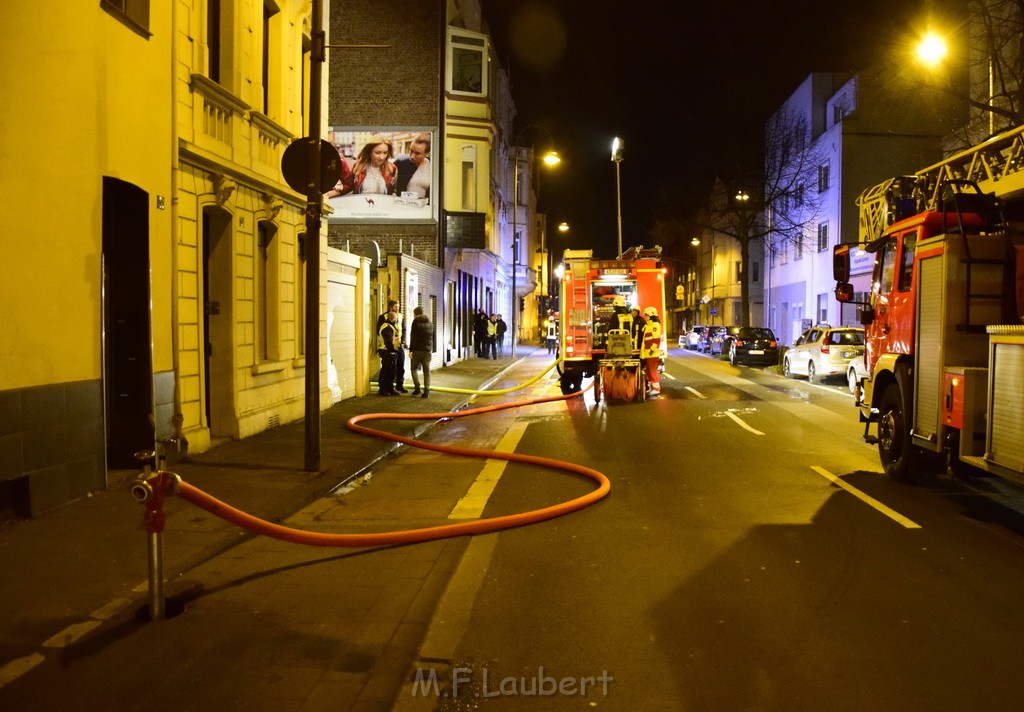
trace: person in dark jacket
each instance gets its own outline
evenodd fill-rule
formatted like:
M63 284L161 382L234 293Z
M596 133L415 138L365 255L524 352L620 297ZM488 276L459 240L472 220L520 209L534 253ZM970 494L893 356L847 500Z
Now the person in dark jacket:
M504 357L504 341L507 330L507 325L501 314L497 314L495 337L498 357Z
M487 335L489 320L483 308L479 309L474 318L474 329L475 353L478 358L486 358Z
M422 307L416 307L413 312L414 316L410 329L409 347L410 355L410 368L413 385L412 397L420 394L422 398L428 398L430 386L430 362L433 349L434 336L432 323L424 313ZM421 393L418 371L421 367L423 372L423 389Z
M380 371L378 377L378 395L386 396L397 395L397 391L394 388L394 374L395 354L397 350L396 345L398 334L396 326L397 314L389 311L383 315L383 324L378 328L377 345L377 351L380 358Z
M384 322L387 314L392 313L396 316L395 325L397 337L393 371L393 390L400 394L408 393L404 387L405 373L405 344L406 338L404 317L400 312L400 303L393 299L388 301L388 311L378 316L377 325L378 332Z

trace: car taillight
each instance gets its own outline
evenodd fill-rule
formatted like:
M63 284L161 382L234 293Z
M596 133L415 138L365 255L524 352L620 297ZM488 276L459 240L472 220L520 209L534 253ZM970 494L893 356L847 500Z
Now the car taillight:
M742 339L736 338L733 343L737 346L743 346L744 343Z
M827 344L822 344L820 350L822 354L826 354L826 355L830 353L829 344L825 343Z
M776 348L779 346L778 345L777 341L773 340L770 343L770 347L772 348Z

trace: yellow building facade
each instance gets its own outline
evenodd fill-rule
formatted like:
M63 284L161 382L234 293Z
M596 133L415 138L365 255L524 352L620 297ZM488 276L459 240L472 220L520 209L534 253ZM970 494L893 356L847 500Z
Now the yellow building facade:
M309 77L310 3L302 0L197 0L173 4L133 0L70 0L53 7L45 23L27 5L8 8L0 54L5 71L0 78L0 189L7 219L0 282L4 327L0 347L0 510L29 516L109 485L119 471L135 469L134 452L161 440L169 450L202 451L220 438L240 438L304 415L304 260L316 258L320 271L327 265L324 239L305 240L305 199L286 186L280 170L282 150L306 129L304 88ZM330 404L325 367L326 339L321 325L321 403Z

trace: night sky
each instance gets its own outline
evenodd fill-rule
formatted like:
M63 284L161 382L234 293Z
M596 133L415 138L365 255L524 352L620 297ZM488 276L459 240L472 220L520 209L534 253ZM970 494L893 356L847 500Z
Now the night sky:
M922 23L931 0L860 0L720 0L711 3L686 0L639 0L629 3L590 0L482 0L496 52L510 77L520 144L547 151L550 141L545 131L526 127L537 125L549 131L564 162L553 170L542 169L540 207L554 224L564 220L571 224L570 239L549 232L555 254L563 247L593 247L598 257L613 257L617 237L615 167L610 158L612 137L619 135L626 144L621 168L624 247L654 244L648 233L656 215L668 208L684 214L699 204L715 176L740 173L743 165L759 165L756 155L764 122L810 73L817 71L856 71L876 59L876 54L904 45Z

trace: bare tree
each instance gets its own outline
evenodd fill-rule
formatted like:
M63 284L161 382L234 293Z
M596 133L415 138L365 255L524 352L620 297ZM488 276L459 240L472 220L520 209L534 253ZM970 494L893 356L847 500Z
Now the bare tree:
M942 19L946 26L955 28L944 37L949 54L930 68L915 58L896 54L883 65L882 72L890 79L897 106L903 103L901 98L934 91L953 113L951 126L946 137L946 151L952 153L976 145L991 136L1024 124L1024 0L951 0Z
M656 222L653 234L664 236L668 244L682 245L681 238L700 233L713 233L735 239L740 249L741 325L750 326L750 287L749 270L751 246L759 240L764 246L764 254L773 256L784 250L801 247L813 238L811 228L819 218L823 195L818 189L819 171L825 162L823 148L814 141L808 121L796 112L783 108L766 123L763 172L716 180L707 205L684 221L679 219Z

